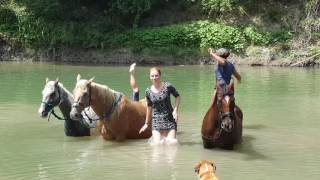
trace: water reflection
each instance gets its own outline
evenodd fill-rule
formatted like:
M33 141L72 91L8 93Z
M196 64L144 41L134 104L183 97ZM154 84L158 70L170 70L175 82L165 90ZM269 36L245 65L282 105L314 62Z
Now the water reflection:
M175 162L176 154L178 149L178 145L159 145L157 146L152 146L151 160L152 164L156 165L158 163L164 163L170 165L171 165Z
M41 179L48 179L48 175L47 170L49 168L40 163L39 165L38 163L38 178Z
M156 179L160 177L163 179L164 178L173 180L177 179L176 161L176 157L179 145L155 145L150 147L151 152L148 155L144 162L147 168L148 174L149 174L147 179Z

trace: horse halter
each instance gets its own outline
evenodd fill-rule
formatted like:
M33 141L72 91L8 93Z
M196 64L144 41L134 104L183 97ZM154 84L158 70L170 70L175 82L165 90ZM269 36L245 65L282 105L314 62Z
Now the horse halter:
M54 99L56 100L53 100L53 101L49 103L49 102L42 101L41 103L44 104L45 108L43 109L47 112L51 111L53 108L61 103L61 95L60 90L61 89L57 88L58 96L59 97ZM56 93L56 91L54 91L50 96L54 93ZM50 102L51 97L49 100Z
M221 125L221 130L223 130L228 133L231 133L234 127L234 121L230 116L230 120L231 122L227 124L226 124L222 122L223 121L222 119L221 124L220 127Z
M75 102L72 104L72 108L74 108L79 112L80 112L86 108L87 107L91 105L91 85L88 89L88 92L84 92L77 102ZM83 102L84 100L83 101L84 96L87 96L88 98L88 105L87 105Z
M229 111L225 112L221 112L222 100L221 98L220 102L217 103L221 105L218 105L219 118L218 123L219 124L221 129L229 133L233 131L232 130L234 127L234 121L233 117L234 118L233 114L230 110L230 109L229 107ZM224 119L228 117L230 119L231 123L230 125L230 123L226 124L224 123ZM230 100L229 98L228 102Z

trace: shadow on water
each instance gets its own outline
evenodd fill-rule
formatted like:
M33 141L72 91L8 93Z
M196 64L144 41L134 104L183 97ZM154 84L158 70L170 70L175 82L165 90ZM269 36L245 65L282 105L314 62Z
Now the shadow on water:
M271 159L262 153L254 149L253 142L255 139L253 136L249 135L245 135L244 134L242 143L238 145L235 145L234 150L227 150L220 148L215 148L209 149L207 150L219 151L234 152L246 155L245 158L245 160L264 160ZM196 145L202 148L203 148L203 146L202 141L181 141L178 143L182 146L192 146Z
M257 159L261 160L265 160L270 159L265 155L255 150L255 149L252 142L256 139L253 136L249 135L244 135L243 138L243 140L241 144L235 146L235 150L234 151L239 153L247 155L245 158L245 160L257 160Z
M267 160L271 158L269 157L268 157L264 154L263 153L258 151L254 146L254 142L256 139L253 135L249 135L245 134L244 133L242 143L237 145L235 145L234 150L225 150L220 148L216 148L210 149L216 151L216 150L221 151L228 151L238 153L245 155L244 159L249 161L254 160ZM182 140L178 143L182 146L201 146L199 147L203 148L201 137L199 137L199 140L187 141L189 140L185 141ZM254 124L256 125L248 125L244 126L244 129L259 130L267 128L267 126L258 124Z
M197 134L194 136L190 137L190 134L188 132L182 131L177 131L177 135L179 143L179 145L184 146L188 146L201 145L202 147L201 135L198 139L198 134ZM184 138L179 138L182 137Z
M245 125L244 127L245 129L249 129L258 130L267 128L267 126L266 125L258 124L255 124L251 125Z
M188 146L201 145L202 147L202 142L201 141L195 142L197 141L188 141L190 142L184 141L180 141L179 144L183 146Z

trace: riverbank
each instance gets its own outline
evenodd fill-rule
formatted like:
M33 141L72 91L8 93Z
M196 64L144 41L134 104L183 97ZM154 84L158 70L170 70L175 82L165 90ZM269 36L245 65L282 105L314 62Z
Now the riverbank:
M109 50L77 48L65 48L41 50L35 50L11 46L1 41L0 46L0 61L18 61L41 62L72 63L70 64L112 64L114 65L129 64L133 62L138 62L139 64L152 65L185 65L208 64L214 64L214 61L210 59L209 55L205 52L195 55L181 57L177 57L169 55L152 55L135 53L128 49L119 49ZM320 54L312 55L305 53L304 54L302 49L299 55L296 51L294 56L288 58L280 57L276 51L272 48L254 47L250 48L242 55L235 54L231 53L229 60L238 65L259 66L264 66L303 67L320 67L320 62L319 58Z

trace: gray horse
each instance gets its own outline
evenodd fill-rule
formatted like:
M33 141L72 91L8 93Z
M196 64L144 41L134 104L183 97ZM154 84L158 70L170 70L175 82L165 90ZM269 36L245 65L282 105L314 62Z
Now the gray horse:
M40 116L44 118L48 116L49 113L51 113L61 120L64 120L64 131L66 136L89 136L98 132L90 129L95 127L95 120L93 121L90 117L96 118L96 116L92 109L87 109L83 111L83 115L80 121L75 121L70 118L70 113L73 102L73 97L71 93L56 79L55 81L50 81L47 77L46 79L44 88L42 92L42 101L38 111ZM63 116L63 118L56 115L53 110L54 106L58 106Z

